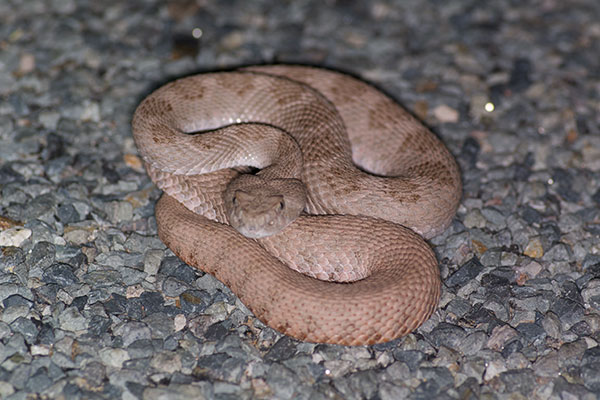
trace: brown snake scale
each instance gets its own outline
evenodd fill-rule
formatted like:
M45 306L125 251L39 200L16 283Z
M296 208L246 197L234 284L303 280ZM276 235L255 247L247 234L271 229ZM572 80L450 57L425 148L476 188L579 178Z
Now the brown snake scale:
M261 66L237 71L196 75L169 83L145 98L134 114L132 125L136 144L152 179L165 193L155 207L159 236L168 247L185 262L211 274L227 285L260 320L283 333L305 341L357 345L385 342L411 332L428 319L437 306L440 294L440 282L436 259L429 245L417 234L429 238L443 231L450 224L460 200L461 184L458 166L448 150L434 135L396 103L366 83L338 72L299 66Z

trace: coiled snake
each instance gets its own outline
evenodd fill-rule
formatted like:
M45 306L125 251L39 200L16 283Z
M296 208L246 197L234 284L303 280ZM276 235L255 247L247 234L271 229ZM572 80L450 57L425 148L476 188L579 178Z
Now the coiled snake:
M159 236L183 261L212 274L228 286L259 319L282 333L307 341L359 345L388 341L408 333L427 320L438 304L440 292L439 273L434 253L418 233L427 239L443 231L453 218L462 193L458 166L448 150L433 134L390 98L362 81L337 72L309 67L276 65L192 76L167 84L144 99L135 112L132 124L136 144L152 179L165 193L155 207Z

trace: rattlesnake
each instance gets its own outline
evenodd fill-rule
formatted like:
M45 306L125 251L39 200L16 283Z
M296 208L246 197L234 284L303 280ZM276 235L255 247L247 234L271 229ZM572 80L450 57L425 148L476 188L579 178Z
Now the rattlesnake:
M135 140L150 176L165 193L155 207L159 236L183 261L212 274L228 286L259 319L283 333L307 341L354 345L384 342L409 333L430 317L440 297L440 281L435 255L424 240L441 232L450 224L460 200L461 184L458 166L446 147L426 128L386 95L358 79L333 71L309 67L277 65L246 68L242 70L202 74L173 81L150 94L137 108L132 123Z

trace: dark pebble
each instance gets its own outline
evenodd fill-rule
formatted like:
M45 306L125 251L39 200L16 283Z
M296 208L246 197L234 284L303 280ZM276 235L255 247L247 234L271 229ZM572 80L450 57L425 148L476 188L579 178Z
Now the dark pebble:
M173 52L176 58L186 57L187 56L195 58L200 48L200 42L189 34L180 33L176 33L172 35L172 40Z
M586 396L590 396L590 392L587 391L584 386L576 384L570 383L563 377L561 376L556 378L553 382L554 384L553 393L560 398L565 399L565 398L582 399Z
M562 169L556 169L553 174L553 178L555 182L556 186L556 193L564 200L568 202L576 203L580 201L581 197L580 193L572 189L573 175L569 171Z
M484 275L481 278L481 285L488 289L496 289L500 287L507 287L510 283L510 279L507 275L507 271L503 271L499 269L497 269L492 272ZM509 272L509 274L514 275L514 272Z
M442 392L444 389L437 381L433 380L425 380L415 389L414 399L419 400L439 399L443 400L447 399L450 400L451 398L446 394Z
M592 206L590 207L586 207L581 209L575 213L578 216L584 221L589 222L593 221L600 217L600 208L598 207Z
M586 273L592 277L595 278L600 278L600 263L596 263L598 264L594 264L585 269Z
M563 298L559 298L552 304L551 309L560 319L562 323L571 326L578 322L583 318L585 310L584 310L583 306L578 303L568 299Z
M136 370L140 371L147 370L152 367L150 366L151 358L138 358L136 359L130 359L123 363L123 368L131 370Z
M104 306L107 313L117 315L122 314L126 311L128 299L124 296L114 293L109 300L104 303Z
M532 172L530 167L527 166L521 163L519 163L512 166L512 175L514 180L524 182L530 177Z
M126 303L126 313L129 318L133 320L141 320L146 314L147 310L145 310L145 306L141 298L129 298Z
M83 311L88 300L88 296L81 296L74 298L71 304L71 305L76 307L80 312Z
M582 364L585 364L600 363L600 346L596 346L591 348L585 350L585 351L582 358Z
M117 183L121 179L120 176L113 166L107 163L103 163L102 166L102 173L104 177L108 180L108 182L113 184Z
M538 293L538 289L534 287L530 286L511 286L511 291L515 297L520 298L524 298L535 297Z
M56 259L61 262L65 262L66 259L68 264L72 259L82 253L81 247L67 244L63 246L56 246Z
M48 323L42 323L40 327L39 332L37 338L37 342L41 344L52 345L55 341L55 336L53 327Z
M27 257L27 261L30 267L35 268L39 267L40 268L45 269L54 263L55 259L56 250L56 246L54 244L44 241L36 243L32 250Z
M600 254L586 254L586 255L583 260L582 265L583 270L585 271L595 266L600 266Z
M163 307L161 312L168 316L172 318L179 314L181 314L181 309L178 307L174 305L169 305Z
M22 334L28 344L31 344L35 343L36 338L39 332L38 327L29 319L24 317L20 317L13 321L10 325L13 332L17 332Z
M180 295L180 302L181 310L186 313L199 313L204 311L211 300L211 296L207 293L203 291L197 290L188 290Z
M60 221L64 224L70 224L79 221L80 219L79 215L75 208L72 204L60 204L57 210L57 214Z
M54 211L56 206L56 199L54 193L48 193L41 195L34 198L26 205L24 216L26 220L36 219L46 213Z
M45 145L41 152L41 156L44 161L51 160L63 155L65 150L65 142L63 137L53 132L52 132L45 136Z
M24 182L25 178L20 174L13 170L10 164L6 163L0 167L0 185L6 185L13 182Z
M40 368L28 379L25 388L28 392L39 393L53 384L52 380L48 377L48 373L46 368Z
M468 323L473 324L483 325L486 332L491 333L494 328L498 326L502 326L506 324L506 323L500 320L495 316L493 312L489 310L479 306L465 315L463 319Z
M57 284L61 286L68 286L79 282L79 280L73 271L71 266L67 264L61 263L55 263L45 270L42 277L42 281L46 283L53 283Z
M66 376L65 372L57 365L55 363L51 362L48 367L48 377L54 382L58 381Z
M201 379L213 379L230 382L238 382L241 376L242 368L244 361L240 359L234 359L223 353L218 353L199 357L197 364L193 371L194 377Z
M539 229L539 233L542 237L542 241L544 244L544 249L550 248L552 244L559 241L562 234L559 227L555 223L551 222L544 222Z
M147 314L163 311L164 303L164 299L161 293L157 292L151 292L145 291L140 296L140 300Z
M564 282L561 286L561 291L562 297L577 303L583 304L584 302L579 289L575 283L575 282L569 280Z
M171 375L169 384L183 384L181 385L193 384L195 381L194 377L190 376L191 375L186 375L180 372L175 372L175 373Z
M592 195L592 199L596 204L600 206L600 189L599 189Z
M533 343L537 341L542 340L546 337L546 333L543 327L535 323L520 323L516 328L517 331L520 332L526 341L526 343Z
M88 331L93 335L97 337L101 336L108 331L111 325L111 319L98 315L93 315L90 319L88 326Z
M271 361L277 362L285 360L290 358L295 355L297 350L296 346L296 342L288 336L284 336L279 339L265 355L265 359Z
M422 379L433 381L439 386L439 390L444 390L454 385L454 379L451 372L447 368L441 367L426 367L419 369L419 375L422 376Z
M69 155L65 155L53 159L46 162L45 166L45 170L48 177L54 181L59 181L64 170L71 165L73 161L73 157Z
M173 277L167 277L162 284L162 291L165 295L170 297L174 297L178 296L187 291L191 287L188 283Z
M446 307L446 311L451 314L459 318L463 317L465 314L471 310L471 306L470 302L464 299L459 298L455 298L450 301Z
M542 220L542 216L539 212L528 205L524 205L520 207L519 212L520 216L529 224L540 223Z
M524 347L521 341L517 338L504 345L501 352L502 356L506 359L507 358L512 354L515 353L520 352L523 348Z
M595 392L600 392L600 361L595 363L585 364L582 368L581 376L585 387Z
M168 257L164 257L162 261L161 260L160 269L159 267L160 272L168 276L169 276L173 275L173 271L177 269L180 265L187 265L184 263L178 258L174 256L166 256Z
M179 346L179 337L176 335L170 335L164 340L162 348L165 350L172 351L176 350Z
M480 151L481 147L477 141L473 138L469 137L463 142L463 145L461 149L460 158L466 161L470 167L475 167Z
M179 264L169 275L183 282L186 282L190 284L194 283L198 277L198 271L186 264Z
M570 328L568 332L570 332L580 337L588 336L592 335L593 332L589 324L585 321L581 321L577 323L576 323ZM600 306L600 298L599 300L598 298L599 302L595 305ZM597 308L600 309L600 307Z
M532 152L528 152L523 162L515 163L513 167L513 179L524 182L528 180L531 175L532 171L532 167L534 166L535 162L535 157Z
M8 370L0 366L0 381L4 382L8 382L10 377L11 377L12 371L8 371Z
M516 391L520 393L525 396L530 395L536 387L536 383L535 376L533 370L529 369L518 369L516 370L511 370L503 372L500 375L501 380L506 386L508 392L512 392Z
M530 75L532 70L532 66L530 61L525 58L517 58L513 63L512 69L509 82L509 87L513 90L517 92L521 92L528 88L531 84L531 79Z
M404 363L408 366L411 371L416 371L420 364L424 360L425 356L423 352L415 350L401 350L397 349L399 350L394 350L393 355L396 360Z
M173 316L170 315L164 312L155 312L153 313L148 313L146 317L143 319L143 323L147 325L150 329L153 338L160 338L164 339L173 333Z
M488 298L492 299L501 304L506 305L506 303L510 298L512 294L512 285L508 284L504 285L496 285L490 284L490 281L491 280L498 279L498 282L502 282L502 277L498 277L496 274L492 277L488 277L489 280L487 281L485 286L488 291Z
M373 344L373 349L379 351L390 351L398 347L402 340L402 338L398 338L387 342L382 343L378 343L374 345Z
M581 360L587 348L587 346L584 340L579 340L572 342L566 343L561 346L558 351L559 359L561 366L566 367L577 367L581 364Z
M220 302L224 302L232 304L232 298L227 294L229 293L224 293L220 290L219 290L212 295L210 303L212 304Z
M58 291L61 289L61 286L54 284L48 284L39 287L33 290L37 298L43 302L47 304L51 304L55 302Z
M446 279L444 283L449 287L453 287L462 286L472 279L473 279L483 270L483 266L476 257L473 257L462 266L455 272Z
M125 386L130 393L134 395L137 399L143 399L144 397L144 391L146 388L146 386L142 384L137 382L127 381L125 384Z
M576 117L576 121L577 131L582 134L586 135L591 133L590 124L589 126L587 119L583 116L579 115Z
M223 338L228 334L229 330L224 326L222 322L218 322L216 323L211 325L207 328L205 334L204 332L204 337L208 340L219 340Z
M103 386L102 395L101 397L107 399L115 399L122 398L122 389L114 385L108 383ZM91 391L84 397L86 398L90 398L96 394L92 391Z
M600 235L600 224L590 223L586 223L585 228L584 226L585 231L595 235Z
M458 398L462 400L477 400L481 398L481 388L478 383L476 378L472 377L468 377L456 390L458 394Z
M431 341L436 347L443 346L448 347L452 349L458 349L460 346L460 342L465 338L467 334L465 330L459 326L443 322L441 322L433 329L429 335Z
M29 308L31 308L32 307L34 303L30 300L18 294L8 296L2 301L4 308L16 305L25 305Z
M593 272L590 270L588 271L587 271L582 275L580 277L576 279L575 283L577 286L578 287L584 287L590 280L594 279L594 275L590 272Z
M147 339L139 339L134 341L127 347L127 351L129 355L132 359L145 358L151 357L156 350L153 344L153 340L145 338Z
M25 260L25 255L23 250L18 247L8 246L0 248L0 271L7 271L7 269L13 268L17 265L22 264Z
M95 361L91 361L84 366L81 371L81 376L85 378L88 383L89 384L94 387L99 387L103 384L106 377L106 367L99 362Z

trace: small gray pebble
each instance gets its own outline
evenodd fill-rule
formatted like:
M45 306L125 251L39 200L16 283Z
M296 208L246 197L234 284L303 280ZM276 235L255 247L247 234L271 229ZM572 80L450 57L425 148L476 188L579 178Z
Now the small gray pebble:
M10 324L12 331L22 334L26 341L30 344L34 343L36 339L39 332L37 326L30 319L23 317L19 317Z
M533 370L529 369L518 369L516 370L511 370L503 372L500 375L501 380L506 386L509 392L516 392L522 394L523 396L527 396L531 394L536 386L536 382L535 377Z

